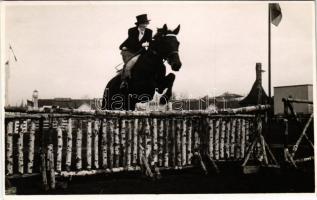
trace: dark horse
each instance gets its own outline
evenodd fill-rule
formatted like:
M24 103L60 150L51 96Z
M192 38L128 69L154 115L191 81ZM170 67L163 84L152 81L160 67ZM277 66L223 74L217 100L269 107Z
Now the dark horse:
M132 69L131 74L132 75L128 82L128 89L124 92L120 90L121 78L119 73L109 81L103 94L102 109L113 110L134 110L136 103L150 101L153 97L156 88L160 94L166 87L167 89L166 93L161 97L160 102L162 104L166 104L170 98L172 93L172 87L176 76L172 73L166 74L166 68L164 64L164 60L167 60L173 71L178 71L182 65L179 56L178 51L179 43L176 37L180 29L180 24L174 31L168 30L166 24L161 28L157 29L157 32L150 44L148 50L141 54L135 65Z

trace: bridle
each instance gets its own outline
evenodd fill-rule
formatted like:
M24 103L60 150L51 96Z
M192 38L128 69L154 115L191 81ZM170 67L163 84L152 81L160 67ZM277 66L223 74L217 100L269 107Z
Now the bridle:
M162 59L164 60L164 62L168 59L165 59L169 57L174 54L178 54L179 53L178 50L175 50L170 52L165 56L167 57ZM167 34L162 37L176 37L174 38L178 37L174 34ZM152 49L151 51L156 55L158 54L158 52Z

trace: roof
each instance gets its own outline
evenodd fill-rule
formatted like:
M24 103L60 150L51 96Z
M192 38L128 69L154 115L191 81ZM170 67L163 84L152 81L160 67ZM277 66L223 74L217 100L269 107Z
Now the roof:
M62 98L56 98L54 99L38 99L38 105L39 107L48 106L54 106L64 108L69 108L76 109L85 104L88 105L90 105L92 109L96 109L96 104L97 100L95 99L80 99ZM33 101L27 101L28 105L32 106L31 103Z
M309 86L313 86L313 84L300 84L298 85L294 85L280 86L276 86L273 88L278 88L291 87L296 87Z
M246 97L239 102L239 103L241 106L245 106L258 105L258 95L260 91L262 94L262 98L260 104L267 104L271 101L270 100L263 88L262 85L258 89L259 81L260 80L256 80L253 85L250 92L249 93Z

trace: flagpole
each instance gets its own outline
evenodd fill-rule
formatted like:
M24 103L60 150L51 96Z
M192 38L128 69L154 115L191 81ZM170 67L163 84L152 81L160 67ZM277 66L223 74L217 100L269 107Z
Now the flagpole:
M269 98L271 101L271 17L270 6L270 2L268 5L268 90Z

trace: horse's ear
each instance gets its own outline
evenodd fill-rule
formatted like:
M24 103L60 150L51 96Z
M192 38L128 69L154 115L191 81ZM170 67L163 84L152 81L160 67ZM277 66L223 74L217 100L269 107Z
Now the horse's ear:
M173 31L173 34L177 35L179 33L180 29L180 25L176 26L178 27Z
M163 33L166 33L168 29L166 24L164 24L162 30L163 28Z

